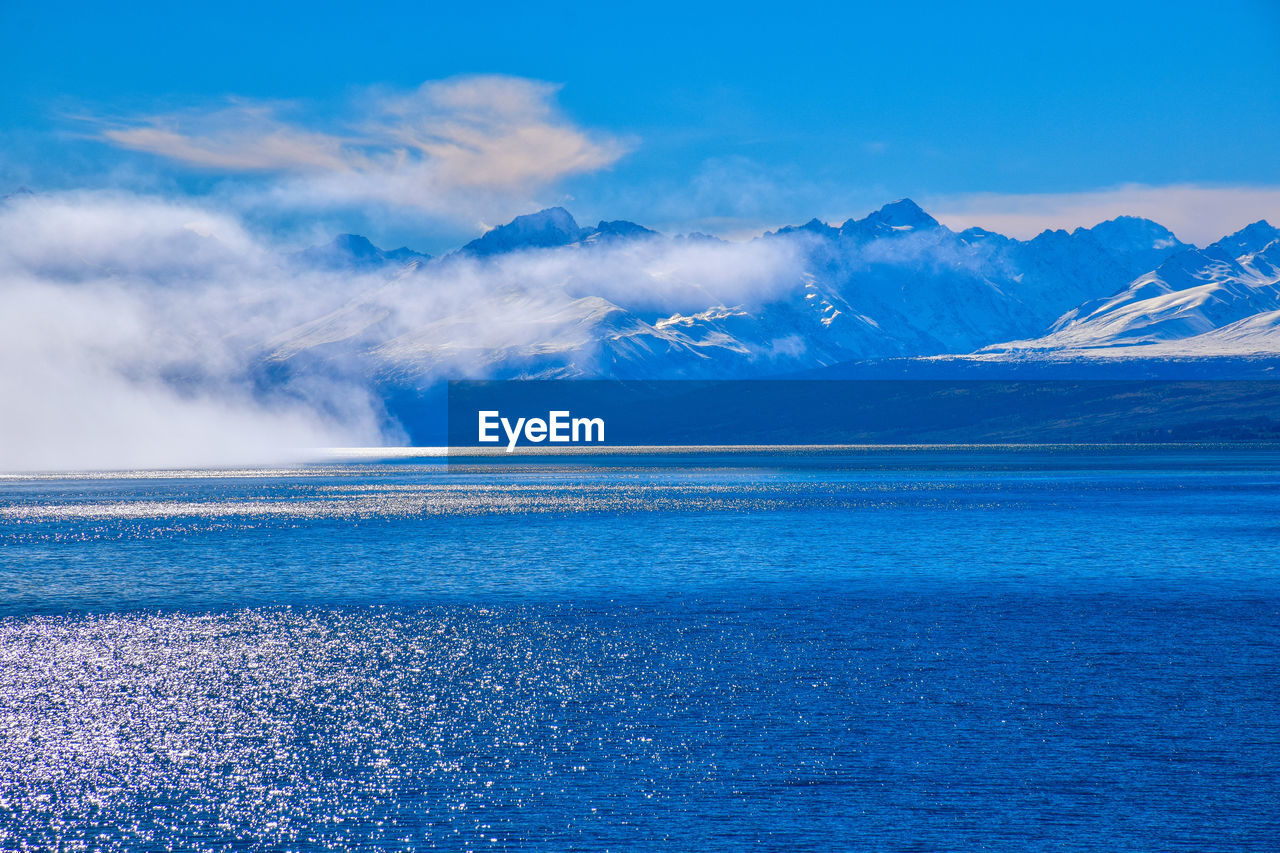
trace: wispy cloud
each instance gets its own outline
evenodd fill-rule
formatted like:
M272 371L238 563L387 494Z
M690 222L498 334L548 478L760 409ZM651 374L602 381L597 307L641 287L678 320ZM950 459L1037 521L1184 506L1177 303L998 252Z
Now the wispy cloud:
M557 85L517 77L484 74L427 82L410 93L365 89L342 118L323 127L299 119L300 105L237 100L209 109L149 116L102 125L98 136L116 146L157 155L197 168L224 172L278 175L280 180L269 193L279 201L314 206L372 203L470 217L528 203L564 178L607 168L627 152L624 140L578 126L556 106Z
M980 193L929 198L926 205L938 219L954 229L979 226L1020 238L1030 237L1046 229L1085 227L1122 215L1142 216L1158 222L1173 230L1180 238L1203 246L1258 219L1280 220L1280 186L1214 186L1187 184L1160 186L1130 184L1101 190L1065 193L1014 194Z

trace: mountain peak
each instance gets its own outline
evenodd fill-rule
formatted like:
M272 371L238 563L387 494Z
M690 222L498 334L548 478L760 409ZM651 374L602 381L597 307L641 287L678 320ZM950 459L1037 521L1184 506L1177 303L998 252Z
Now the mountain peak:
M34 192L24 185L20 185L13 191L0 196L0 201L5 201L22 197L35 196Z
M800 232L806 232L826 237L835 235L839 233L839 229L831 226L815 217L802 225L781 227L775 232L771 232L765 236L785 235Z
M1113 238L1124 238L1144 240L1149 239L1178 242L1175 235L1166 227L1146 218L1122 215L1098 224L1087 230L1100 239Z
M485 256L528 248L542 248L566 245L582 238L584 231L577 223L569 212L562 207L556 206L533 213L515 217L511 222L494 228L464 246L460 251L466 254Z
M517 216L505 227L538 228L550 227L569 231L580 230L573 216L564 208L560 206L553 206L534 213Z
M1267 220L1263 219L1250 224L1212 244L1208 249L1216 249L1233 259L1259 251L1280 237L1280 230L1270 224Z
M892 227L936 227L939 223L912 200L908 198L903 198L885 205L866 218L883 223Z
M1071 235L1073 239L1087 235L1109 252L1116 256L1131 257L1145 270L1152 269L1174 254L1187 247L1170 230L1156 222L1144 218L1131 216L1118 216L1087 229L1077 228Z
M961 231L958 235L960 239L967 243L972 244L983 242L987 242L999 244L1007 244L1013 241L1008 237L1002 234L980 227L974 226Z
M602 221L582 239L593 242L603 239L627 239L648 238L658 236L657 232L633 222L625 220Z
M349 269L371 267L392 263L407 263L414 260L428 260L431 256L416 252L405 247L389 251L380 249L364 236L355 234L340 234L328 243L312 247L297 253L297 257L310 265L336 269Z
M377 247L364 236L355 234L339 234L329 245L335 249L343 251L357 257L364 257L372 255L379 251Z
M903 198L885 205L861 220L848 220L840 229L841 234L864 239L870 239L895 233L929 230L940 227L939 223L909 198Z

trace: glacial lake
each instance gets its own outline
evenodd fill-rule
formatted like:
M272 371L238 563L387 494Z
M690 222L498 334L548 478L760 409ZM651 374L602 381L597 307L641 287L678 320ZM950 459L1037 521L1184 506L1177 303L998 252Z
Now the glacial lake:
M1265 446L1135 446L697 451L527 458L379 459L278 469L0 477L0 849L141 850L731 850L1272 850L1280 848L1280 448Z

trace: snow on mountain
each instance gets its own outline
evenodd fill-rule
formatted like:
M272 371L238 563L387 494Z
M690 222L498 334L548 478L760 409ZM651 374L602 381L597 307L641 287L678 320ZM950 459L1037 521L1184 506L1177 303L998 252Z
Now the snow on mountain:
M968 352L992 341L1042 332L1054 318L1082 302L1114 291L1137 275L1184 247L1167 229L1146 220L1124 217L1085 230L1047 232L1026 243L976 228L955 234L906 198L885 206L860 220L848 220L836 230L817 221L767 235L768 239L811 240L808 271L826 303L843 305L838 319L828 325L828 336L835 343L851 343L852 358ZM868 340L864 328L856 328L856 343L838 340L854 318L872 324L878 332Z
M1113 295L1087 302L1059 317L1045 336L988 346L982 352L987 355L1024 357L1050 354L1058 358L1075 356L1132 358L1178 355L1244 355L1280 353L1280 337L1274 313L1280 310L1280 230L1261 220L1203 249L1186 248Z
M1131 217L1120 217L1087 229L1078 228L1069 233L1063 230L1047 231L1027 242L1009 241L1004 247L1010 264L1020 272L1019 291L1023 302L1053 310L1053 317L1036 316L1039 329L1043 329L1060 314L1084 302L1109 294L1188 247L1166 229L1148 220Z
M764 376L858 360L982 352L982 358L1010 357L1026 351L1101 345L1125 329L1133 339L1170 341L1213 332L1221 348L1264 335L1276 324L1254 314L1280 308L1262 296L1275 279L1274 229L1262 222L1202 251L1182 243L1168 230L1149 220L1123 216L1087 229L1048 231L1026 242L976 228L954 233L907 198L835 227L815 220L736 245L701 235L667 237L625 220L584 227L560 207L514 218L441 259L404 266L378 290L358 295L346 306L269 342L264 357L273 370L357 369L385 384L419 386L444 378L517 376L651 378ZM1212 299L1197 297L1199 285L1214 287ZM1201 299L1194 318L1181 307ZM348 239L354 255L361 256L363 245Z
M581 239L584 243L598 242L609 240L623 240L646 239L660 236L657 232L632 222L621 220L614 221L602 221Z
M548 248L566 245L580 240L586 234L568 211L561 207L554 207L531 214L518 216L510 223L493 228L478 238L468 243L459 250L461 254L480 257L494 255L524 249Z
M478 259L459 254L421 269L407 269L373 291L360 294L343 307L267 342L264 361L271 371L327 372L353 369L392 387L423 386L444 378L492 378L516 376L554 378L610 376L622 378L715 376L737 371L768 356L769 342L757 335L740 340L730 334L687 329L678 316L629 309L589 290L603 283L590 273L626 280L613 288L624 294L659 277L681 276L674 289L702 293L699 282L683 279L686 273L629 256L624 247L585 241L572 249L586 256L552 257L526 253ZM703 311L693 323L746 315L743 311ZM670 259L660 251L655 258L660 265Z
M899 235L920 230L933 230L941 227L937 221L922 210L916 203L909 199L902 199L886 205L861 220L850 219L839 228L840 237L865 242L883 237Z

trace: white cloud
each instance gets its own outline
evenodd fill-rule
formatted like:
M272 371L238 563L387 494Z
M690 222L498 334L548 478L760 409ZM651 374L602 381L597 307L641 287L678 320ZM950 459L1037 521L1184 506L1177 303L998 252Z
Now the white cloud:
M557 85L502 75L477 75L427 82L409 94L367 89L337 129L318 129L287 118L299 105L237 101L218 109L149 116L102 129L101 138L123 148L151 153L196 167L234 173L269 173L282 179L267 196L279 202L316 206L375 203L473 219L497 209L529 205L536 195L568 177L609 167L625 153L626 145L617 138L580 128L556 106Z
M1280 223L1280 186L1210 186L1189 184L1161 186L1130 184L1108 189L1069 193L1015 194L980 193L927 199L926 207L942 222L955 229L978 226L1019 238L1029 238L1046 229L1085 227L1122 215L1140 216L1159 222L1184 240L1203 246L1262 218Z
M253 463L292 459L309 447L376 442L380 437L377 403L360 384L335 377L326 381L285 381L276 389L258 388L253 375L253 347L267 335L306 319L313 310L345 301L359 280L282 270L274 253L256 241L234 218L182 203L119 194L67 193L16 198L0 205L0 364L0 400L0 470L17 470Z
M649 317L766 300L780 287L794 286L797 246L784 241L737 244L672 240L602 243L583 250L518 252L489 259L457 257L389 281L389 274L311 269L261 238L234 216L202 208L193 202L115 193L72 192L16 197L0 204L0 364L0 470L142 467L287 461L303 448L379 444L404 438L385 428L377 384L389 377L425 381L491 374L500 358L563 350L589 373L600 341L595 323L619 312L607 299Z

